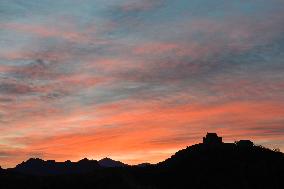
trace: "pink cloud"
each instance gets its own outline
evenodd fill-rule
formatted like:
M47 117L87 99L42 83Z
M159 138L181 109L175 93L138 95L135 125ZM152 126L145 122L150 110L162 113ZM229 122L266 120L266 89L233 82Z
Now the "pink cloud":
M7 23L0 26L3 28L9 29L21 32L32 33L30 34L35 34L41 37L53 37L62 38L71 41L85 41L86 39L86 38L83 34L76 32L69 31L65 31L55 28L37 25L29 25L13 23Z
M97 28L92 25L88 27L83 29L79 29L71 23L58 26L53 25L53 26L44 25L38 24L32 24L10 23L3 23L5 24L0 24L0 28L8 30L14 30L12 31L23 33L35 35L42 38L54 38L63 39L67 41L78 43L90 43L94 44L99 45L107 44L109 42L107 40L98 38Z
M87 107L78 107L65 114L62 112L46 112L44 117L34 115L32 125L29 119L23 119L14 125L13 129L17 128L17 131L21 131L23 125L30 125L24 129L33 128L33 129L23 133L19 138L12 137L10 141L12 145L20 144L24 146L21 149L24 154L41 152L44 158L49 159L64 160L68 159L75 160L85 157L97 159L106 156L112 156L123 160L127 163L138 163L146 161L153 157L156 157L150 162L158 162L169 156L176 150L191 144L200 142L202 136L208 131L220 133L228 141L232 141L245 138L254 139L256 143L260 143L264 140L283 140L283 135L277 135L269 130L277 129L278 125L262 125L262 123L282 117L283 115L284 104L280 104L272 101L264 101L260 103L248 102L234 102L219 104L201 104L197 103L185 104L174 106L165 106L165 102L160 100L138 101L129 99L102 105L91 105ZM179 95L165 100L170 101L182 98L188 98L188 95ZM23 160L26 156L20 154L20 157L14 159L15 163ZM12 132L1 130L2 134ZM52 133L46 134L46 130L52 130ZM173 137L181 138L172 142ZM146 153L141 154L141 150ZM284 146L280 146L282 150ZM22 108L27 107L22 105Z

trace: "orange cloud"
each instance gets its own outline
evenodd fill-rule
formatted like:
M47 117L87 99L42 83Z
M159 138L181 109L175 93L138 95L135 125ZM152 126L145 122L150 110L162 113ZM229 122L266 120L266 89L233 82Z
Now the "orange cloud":
M262 144L265 140L283 140L283 135L274 133L273 130L281 129L280 125L276 125L269 121L283 118L283 113L284 104L265 101L261 103L247 102L234 102L222 104L215 104L209 105L195 104L181 105L174 107L167 107L158 101L149 101L147 102L127 100L109 104L74 110L65 115L47 114L45 118L37 119L35 123L39 126L38 131L33 127L33 132L27 132L25 137L21 137L11 140L15 143L23 144L24 146L21 150L26 153L31 152L41 154L43 158L61 160L69 159L76 160L85 157L97 159L107 156L114 157L127 163L140 163L151 159L151 162L158 162L169 156L176 150L191 144L200 142L203 135L207 132L217 132L224 136L226 141L232 141L245 138L254 139L256 143ZM44 133L45 130L54 130L49 136ZM21 122L22 125L28 124L28 119L27 122ZM282 150L284 146L280 146Z

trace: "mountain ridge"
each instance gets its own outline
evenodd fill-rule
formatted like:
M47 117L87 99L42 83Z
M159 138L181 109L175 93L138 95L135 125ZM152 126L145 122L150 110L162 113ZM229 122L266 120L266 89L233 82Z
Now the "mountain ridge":
M73 162L69 160L67 160L63 162L58 162L54 160L45 160L38 158L30 158L27 160L17 165L13 168L8 168L7 170L9 171L28 174L37 175L63 174L85 173L104 168L108 168L123 167L130 166L126 164L106 157L100 160L90 160L86 158L81 159L76 162Z
M0 187L8 189L18 187L16 180L20 183L34 183L31 188L81 188L82 184L86 188L140 188L145 189L154 188L163 189L182 188L221 189L225 188L238 189L249 189L253 188L260 189L280 189L284 188L284 154L278 151L255 145L249 140L243 140L233 143L223 143L222 138L214 134L210 133L203 139L203 143L196 144L185 148L177 152L169 158L157 164L147 164L140 166L101 167L98 160L89 160L85 158L77 162L66 161L55 166L57 173L49 172L48 177L43 177L44 174L32 174L35 176L30 176L27 171L15 173L15 170L6 170L0 174ZM46 161L38 159L31 159L28 163L33 163L36 165L49 164L53 165L55 161ZM66 169L60 170L67 164L67 174ZM110 160L108 157L101 160ZM51 169L43 169L49 171Z

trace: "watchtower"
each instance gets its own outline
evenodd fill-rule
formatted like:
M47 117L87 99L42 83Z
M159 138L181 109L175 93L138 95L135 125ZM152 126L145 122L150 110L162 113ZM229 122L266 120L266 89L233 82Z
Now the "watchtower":
M220 137L215 133L207 133L205 138L204 136L203 139L203 144L220 144L224 143L222 141L222 137Z

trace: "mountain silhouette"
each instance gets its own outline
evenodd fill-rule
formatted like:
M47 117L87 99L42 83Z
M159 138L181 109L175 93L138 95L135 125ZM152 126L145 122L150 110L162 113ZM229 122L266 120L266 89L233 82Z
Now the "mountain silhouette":
M249 140L242 140L235 143L223 143L217 135L208 133L202 143L191 146L179 151L170 158L158 164L158 170L163 171L163 175L169 179L166 185L161 185L166 188L182 188L185 186L199 186L196 188L284 188L282 180L284 179L284 153L274 151L261 146L256 146ZM160 183L164 183L161 179ZM176 175L173 177L170 175Z
M90 172L100 168L98 161L94 160L83 159L77 162L72 162L68 160L64 162L57 162L53 160L49 160L45 161L41 159L37 158L30 158L30 159L18 165L14 168L9 170L15 172L28 174L37 175L43 175L62 174L66 174L83 173Z
M99 159L98 164L102 167L124 167L129 165L123 163L119 161L116 161L109 158L104 158L100 160Z
M140 167L148 167L152 165L153 164L147 163L141 163L135 166Z
M45 175L66 174L70 174L87 173L102 168L103 168L125 167L129 165L122 163L123 162L113 160L109 158L104 158L98 161L96 160L89 160L85 158L77 162L72 162L68 160L64 162L57 162L53 160L49 160L45 161L41 159L37 158L30 158L30 159L19 164L14 168L8 170L15 172L33 175Z
M141 189L160 188L166 188L173 189L177 188L222 189L255 189L280 189L284 188L283 182L284 178L284 154L278 151L255 145L249 140L243 140L233 143L223 143L221 137L214 133L207 133L202 143L193 145L177 152L169 158L164 161L157 164L143 164L135 166L128 166L120 162L105 158L99 161L84 159L77 162L66 161L66 162L45 161L40 159L31 159L18 165L14 169L3 170L0 174L0 188L10 189L11 188L76 188L137 188Z

